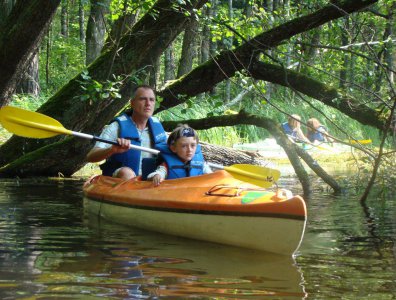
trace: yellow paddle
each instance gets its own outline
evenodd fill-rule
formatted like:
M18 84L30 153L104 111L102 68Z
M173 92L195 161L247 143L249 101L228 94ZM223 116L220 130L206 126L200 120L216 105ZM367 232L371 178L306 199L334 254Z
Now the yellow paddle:
M354 140L350 139L352 140L345 140L345 142L352 144L371 144L372 142L372 140L371 139L359 140Z
M265 187L269 187L280 178L280 171L278 170L260 166L245 164L235 164L228 167L213 163L207 163L212 167L218 169L223 169L231 174L236 178L242 181L248 182L258 186Z
M71 135L79 137L103 142L111 144L118 145L117 141L113 141L105 139L92 135L73 131L64 128L62 124L49 116L15 107L5 106L0 109L0 122L5 129L17 135L30 138L47 138L62 134ZM280 178L280 171L278 170L265 167L245 164L237 164L228 167L216 164L210 163L208 164L214 168L223 169L232 174L235 178L263 187L269 187ZM155 154L159 154L159 150L133 145L131 143L130 148Z

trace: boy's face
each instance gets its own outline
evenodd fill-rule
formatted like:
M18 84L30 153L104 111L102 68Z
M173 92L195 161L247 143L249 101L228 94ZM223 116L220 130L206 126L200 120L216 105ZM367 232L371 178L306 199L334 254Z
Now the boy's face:
M195 154L197 146L197 142L195 138L196 137L180 137L174 144L170 145L170 147L171 151L177 154L180 159L184 162L190 161L193 157Z

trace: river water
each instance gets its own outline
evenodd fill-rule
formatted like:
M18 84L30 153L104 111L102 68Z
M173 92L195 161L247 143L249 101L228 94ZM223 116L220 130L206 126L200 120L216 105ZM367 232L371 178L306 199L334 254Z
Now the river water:
M394 196L386 198L371 196L366 207L359 204L358 197L352 194L334 196L317 188L314 195L307 203L309 217L303 242L295 257L283 257L250 250L196 241L144 231L104 222L94 217L85 216L82 204L82 180L4 180L0 181L0 299L255 299L396 299L396 200ZM292 177L282 183L294 191L298 184Z

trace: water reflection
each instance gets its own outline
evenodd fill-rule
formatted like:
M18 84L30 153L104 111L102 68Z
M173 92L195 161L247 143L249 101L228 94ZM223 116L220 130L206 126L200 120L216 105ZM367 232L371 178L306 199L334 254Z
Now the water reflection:
M160 298L183 299L187 297L212 298L240 298L261 299L267 296L291 299L301 299L305 295L300 272L292 258L271 256L259 252L174 237L116 225L83 215L81 189L81 182L60 182L2 181L0 185L0 295L1 299L32 298L90 297L95 298Z
M86 299L153 299L157 298L180 299L191 297L202 299L392 299L396 293L396 198L383 199L373 194L365 206L361 206L356 195L348 194L336 197L328 193L316 191L308 203L308 224L302 245L295 259L268 255L264 253L168 236L113 224L84 216L80 181L29 181L1 180L0 185L0 299L51 299L67 298ZM299 193L293 180L286 177L283 185Z
M141 289L152 296L177 296L226 297L242 295L246 295L259 297L265 295L281 295L300 299L304 293L301 283L301 275L292 258L264 254L260 252L174 237L131 228L127 229L95 218L90 218L87 222L101 237L110 237L122 233L123 238L128 235L128 240L134 241L133 248L124 249L117 247L108 248L105 256L91 258L111 262L112 275L120 279L131 279L138 280L142 284Z
M361 205L356 195L347 194L339 197L324 195L308 203L310 214L307 225L308 230L305 236L297 261L304 273L306 290L309 295L315 295L314 299L328 299L329 294L335 299L391 299L396 293L396 254L394 250L396 243L396 228L395 224L396 210L394 199L383 199L371 198L367 205Z

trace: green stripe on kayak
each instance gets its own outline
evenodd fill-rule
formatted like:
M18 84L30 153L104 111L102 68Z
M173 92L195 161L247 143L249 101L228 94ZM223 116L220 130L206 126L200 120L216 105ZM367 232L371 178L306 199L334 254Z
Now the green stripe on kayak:
M242 205L243 204L247 204L261 197L271 193L272 195L272 192L265 192L251 191L246 193L241 200Z

